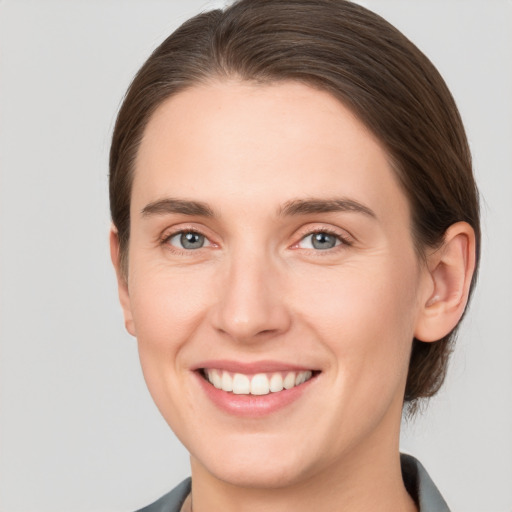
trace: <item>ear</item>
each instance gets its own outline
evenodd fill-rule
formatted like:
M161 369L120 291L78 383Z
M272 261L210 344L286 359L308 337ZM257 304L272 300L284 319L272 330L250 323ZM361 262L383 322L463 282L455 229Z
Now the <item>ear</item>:
M136 336L133 319L131 311L131 305L127 280L127 277L121 266L120 249L119 239L117 229L112 225L110 232L110 249L111 259L115 269L117 278L119 299L123 311L126 330L133 336Z
M459 322L464 312L468 300L469 290L475 267L475 236L473 228L467 222L458 222L449 227L445 234L442 246L427 255L427 280L429 281L422 298L421 310L415 330L415 338L425 342L431 342L439 340L448 334Z

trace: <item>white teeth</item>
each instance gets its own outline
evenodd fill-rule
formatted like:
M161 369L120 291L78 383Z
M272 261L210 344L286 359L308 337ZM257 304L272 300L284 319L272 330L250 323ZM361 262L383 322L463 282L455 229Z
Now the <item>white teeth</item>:
M268 377L264 374L257 374L252 377L251 383L251 395L264 395L268 394L270 390L269 387L269 381Z
M303 372L299 372L295 380L295 385L297 386L303 383L308 380L312 377L312 372L308 370L308 371Z
M218 371L216 370L212 370L211 372L211 376L210 378L212 383L216 388L221 389L222 389L221 376L220 376Z
M273 374L270 380L269 388L271 392L278 392L283 390L283 379L281 374L277 373Z
M290 389L294 387L296 378L295 372L289 372L286 376L283 382L283 387L286 389Z
M282 373L276 373L270 374L260 373L250 377L244 374L239 373L231 374L229 372L215 369L208 369L205 372L207 378L212 385L218 389L236 394L253 395L265 395L271 393L279 392L285 389L289 389L302 384L312 377L312 371L291 372L287 372L284 378Z
M228 392L233 391L233 383L231 375L227 372L226 371L222 372L221 386L222 390L226 391Z
M250 380L245 374L235 373L233 379L233 394L250 394Z

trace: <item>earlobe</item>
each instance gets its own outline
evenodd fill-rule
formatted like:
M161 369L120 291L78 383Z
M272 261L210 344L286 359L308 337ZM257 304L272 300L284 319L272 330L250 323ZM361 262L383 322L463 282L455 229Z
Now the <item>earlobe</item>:
M475 236L473 228L467 222L458 222L449 227L445 234L442 246L430 253L427 257L427 271L429 275L430 284L426 296L422 298L423 303L415 330L415 337L421 341L432 342L441 339L454 329L463 315L468 299L471 282L475 267Z
M123 311L125 326L126 330L133 336L136 336L133 319L131 311L131 306L127 279L123 270L121 262L120 247L118 233L116 228L112 225L110 232L110 249L111 259L116 272L118 287L118 293L121 306Z

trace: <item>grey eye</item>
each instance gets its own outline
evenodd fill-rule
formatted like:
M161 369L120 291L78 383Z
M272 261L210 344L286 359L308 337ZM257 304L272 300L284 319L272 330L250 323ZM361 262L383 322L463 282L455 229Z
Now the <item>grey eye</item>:
M333 248L341 243L338 237L329 233L323 232L316 232L318 233L313 233L303 238L300 244L302 248L321 250L327 250Z
M199 233L189 231L187 232L181 232L176 234L169 239L169 244L182 249L191 250L199 249L209 244L205 236Z

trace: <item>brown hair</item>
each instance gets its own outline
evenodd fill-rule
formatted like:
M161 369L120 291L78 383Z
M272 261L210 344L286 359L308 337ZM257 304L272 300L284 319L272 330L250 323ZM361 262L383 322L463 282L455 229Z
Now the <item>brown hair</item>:
M436 247L442 243L446 229L455 222L466 221L475 229L478 262L480 243L478 194L472 172L471 157L461 119L454 101L444 81L432 63L400 32L379 16L360 6L344 0L241 0L226 9L202 13L184 23L157 48L138 72L128 90L118 115L113 135L110 157L110 200L112 220L118 232L123 268L126 269L130 228L130 199L135 160L144 129L155 110L168 97L188 87L214 79L233 78L260 83L295 80L329 92L354 112L384 145L411 205L413 237L420 255L425 247ZM435 343L425 343L414 339L405 396L407 402L436 394L444 379L447 363L455 335L455 330Z

